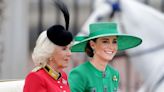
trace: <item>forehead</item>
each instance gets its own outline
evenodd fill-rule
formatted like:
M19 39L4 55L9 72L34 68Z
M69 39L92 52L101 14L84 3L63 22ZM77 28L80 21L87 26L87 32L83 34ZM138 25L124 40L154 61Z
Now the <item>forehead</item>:
M103 40L116 39L118 38L115 36L107 36L105 37L101 37L97 39Z

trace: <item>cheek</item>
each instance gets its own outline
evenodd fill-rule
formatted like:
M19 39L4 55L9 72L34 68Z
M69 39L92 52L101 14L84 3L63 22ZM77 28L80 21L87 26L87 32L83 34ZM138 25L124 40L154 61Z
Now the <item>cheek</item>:
M58 59L62 59L63 56L64 58L64 55L60 52L58 53L57 53L55 57Z
M101 45L98 47L100 51L101 51L107 48L107 46Z
M100 46L95 49L96 53L100 53L100 54L104 51L105 47L101 46Z
M118 48L118 45L116 45L118 44L114 45L114 50L116 50L117 52Z
M54 59L57 61L62 57L63 57L61 52L57 51L53 54Z

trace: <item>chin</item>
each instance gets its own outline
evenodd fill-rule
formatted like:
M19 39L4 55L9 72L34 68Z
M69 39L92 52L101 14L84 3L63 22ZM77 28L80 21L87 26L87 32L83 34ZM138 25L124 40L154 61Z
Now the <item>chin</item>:
M113 60L111 59L107 60L109 61Z
M114 58L110 58L106 59L106 60L110 61Z

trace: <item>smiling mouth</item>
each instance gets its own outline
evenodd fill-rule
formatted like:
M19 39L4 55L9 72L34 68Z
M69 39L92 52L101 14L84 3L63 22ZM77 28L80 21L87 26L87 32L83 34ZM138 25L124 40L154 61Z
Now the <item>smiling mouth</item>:
M113 51L105 51L105 53L109 54L113 54Z

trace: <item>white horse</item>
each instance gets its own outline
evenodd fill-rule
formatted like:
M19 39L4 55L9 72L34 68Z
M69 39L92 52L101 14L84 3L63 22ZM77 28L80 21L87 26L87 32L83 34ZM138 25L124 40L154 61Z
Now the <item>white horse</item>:
M120 0L121 10L121 16L120 16L116 18L119 24L121 25L120 28L123 26L124 29L120 29L120 31L125 30L127 33L136 35L142 38L143 39L143 43L139 47L127 51L129 56L130 56L130 60L132 63L138 70L142 75L145 81L143 85L138 91L139 92L160 92L164 90L164 15L158 11L137 1L133 0ZM109 16L112 12L112 8L110 3L105 2L108 0L95 0L95 5L93 13L89 16L88 20L87 20L82 28L82 31L77 35L88 35L88 24L93 23L91 22L96 22L99 17Z

